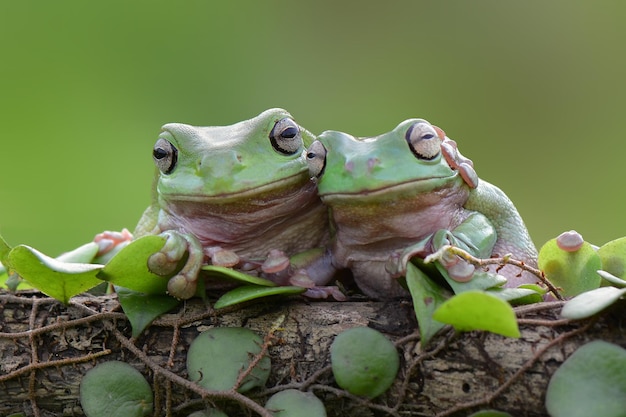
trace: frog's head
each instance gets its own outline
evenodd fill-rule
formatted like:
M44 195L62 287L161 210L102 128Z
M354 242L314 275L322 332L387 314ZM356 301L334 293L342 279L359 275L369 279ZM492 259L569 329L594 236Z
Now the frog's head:
M184 124L173 123L164 125L153 150L153 157L158 170L157 193L164 200L194 201L204 201L209 199L234 200L288 188L308 180L307 167L305 159L305 147L314 140L314 136L296 123L287 111L280 109L270 109L251 119L228 126L197 127Z
M443 187L468 185L475 188L477 179L469 161L456 152L456 144L445 136L444 131L422 119L410 119L401 123L392 131L378 136L358 139L353 136L335 131L324 131L309 148L307 154L307 160L311 177L316 179L320 196L326 201L330 199L348 199L356 195L361 199L392 199L396 196L412 196L427 193Z

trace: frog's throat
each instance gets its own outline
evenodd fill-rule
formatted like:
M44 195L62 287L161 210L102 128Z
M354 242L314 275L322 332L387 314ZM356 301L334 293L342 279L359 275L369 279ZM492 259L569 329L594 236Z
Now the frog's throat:
M234 201L241 201L262 195L271 194L277 190L279 194L281 190L287 191L299 187L305 187L310 180L309 180L307 171L303 171L292 175L251 188L228 193L211 192L210 186L200 193L161 193L161 198L167 201L178 202L224 203Z
M444 188L449 188L462 186L463 182L456 171L453 175L442 177L435 177L421 178L417 180L410 180L372 189L362 189L357 191L345 192L323 192L321 188L317 192L324 201L341 200L359 200L380 199L381 196L394 196L409 197L415 195L426 193Z

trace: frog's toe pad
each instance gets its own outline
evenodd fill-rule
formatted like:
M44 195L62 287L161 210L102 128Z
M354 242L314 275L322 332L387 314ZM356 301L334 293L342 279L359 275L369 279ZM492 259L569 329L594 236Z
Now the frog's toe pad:
M148 262L148 267L150 271L161 276L165 276L169 275L175 271L178 265L178 261L170 259L165 253L161 252L157 252L149 257Z
M168 294L169 294L176 298L185 300L190 298L194 296L196 291L197 283L195 280L188 280L186 276L180 274L171 278L168 282Z

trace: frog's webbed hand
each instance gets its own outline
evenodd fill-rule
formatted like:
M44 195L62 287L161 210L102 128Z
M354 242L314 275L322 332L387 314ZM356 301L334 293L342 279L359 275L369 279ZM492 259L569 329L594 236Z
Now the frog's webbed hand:
M415 256L424 257L447 245L458 247L479 258L486 258L490 256L496 241L497 235L494 227L486 217L475 211L453 230L441 229L423 240L392 256L386 266L388 272L394 276L403 276L406 272L406 266L410 259ZM466 282L473 278L475 267L457 255L451 255L445 254L440 263L447 272L450 278L459 282Z
M125 227L121 232L113 231L105 231L96 235L93 240L98 246L98 251L95 257L97 263L105 264L116 254L133 240L133 236Z
M180 233L176 231L171 230L160 233L167 239L162 249L158 252L150 256L148 263L148 267L153 273L164 276L168 276L176 271L184 257L188 254L186 261L182 268L173 276L168 280L168 293L173 296L180 299L188 299L194 296L196 291L198 277L204 258L204 253L200 242L192 235Z

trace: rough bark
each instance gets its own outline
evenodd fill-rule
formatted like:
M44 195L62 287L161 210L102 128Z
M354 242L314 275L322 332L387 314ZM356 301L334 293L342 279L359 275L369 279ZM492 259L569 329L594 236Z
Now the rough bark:
M68 307L35 293L17 296L0 293L0 415L22 412L26 415L57 416L80 416L79 386L82 376L101 361L121 360L133 365L146 376L156 390L156 408L162 416L168 408L172 415L185 416L203 405L198 393L178 382L177 377L186 377L185 353L189 344L199 332L213 326L244 326L264 336L277 327L269 353L272 359L272 375L265 391L251 394L259 405L278 388L294 387L312 390L325 402L329 416L362 415L464 416L481 409L497 409L518 416L545 416L545 393L550 376L567 357L580 346L594 339L602 339L625 347L623 304L598 318L579 322L559 320L560 303L545 303L518 309L522 338L514 339L481 332L456 335L447 329L424 348L419 342L412 307L409 301L379 302L307 302L300 299L265 301L226 312L215 312L200 301L187 302L178 310L160 318L136 340L130 340L130 326L114 297L75 298ZM396 343L401 357L401 370L391 390L382 397L368 401L351 396L336 387L329 369L329 348L335 335L354 326L370 326L384 333ZM235 415L256 415L250 408L233 400L213 398L214 402Z

